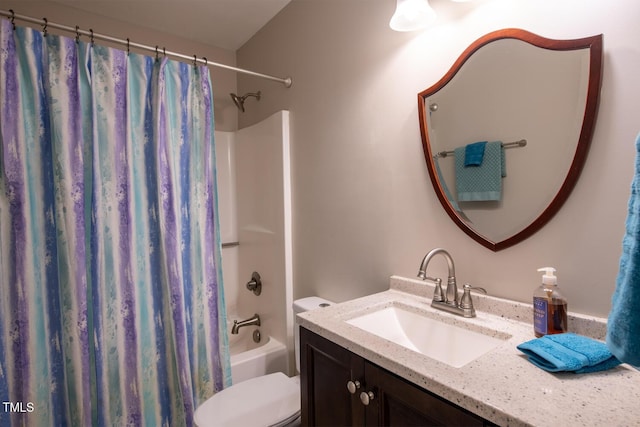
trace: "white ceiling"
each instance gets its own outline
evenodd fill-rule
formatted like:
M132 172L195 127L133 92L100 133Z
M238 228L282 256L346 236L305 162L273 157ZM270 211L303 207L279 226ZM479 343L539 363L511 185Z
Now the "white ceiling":
M209 45L235 51L239 48L283 8L292 0L47 0L81 10L131 24L179 36Z

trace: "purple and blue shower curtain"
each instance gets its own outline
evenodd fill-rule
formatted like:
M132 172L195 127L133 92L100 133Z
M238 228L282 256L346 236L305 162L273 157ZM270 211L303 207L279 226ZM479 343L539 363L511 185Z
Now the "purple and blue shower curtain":
M230 383L217 210L211 81L207 68L125 52L12 25L3 18L0 37L0 401L0 425L86 426L145 425L161 426L190 425L196 405Z

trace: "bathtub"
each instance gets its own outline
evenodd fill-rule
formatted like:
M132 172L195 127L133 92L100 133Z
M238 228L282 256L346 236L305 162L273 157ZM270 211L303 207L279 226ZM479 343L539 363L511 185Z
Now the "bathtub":
M260 343L254 343L252 339L252 330L248 328L244 328L237 336L230 335L229 339L230 349L230 359L232 375L232 381L234 384L251 378L277 372L282 372L287 373L287 351L286 346L273 337L263 336Z

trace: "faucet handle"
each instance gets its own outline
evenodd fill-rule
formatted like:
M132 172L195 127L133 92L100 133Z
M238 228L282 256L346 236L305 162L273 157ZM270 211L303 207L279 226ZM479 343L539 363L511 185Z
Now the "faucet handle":
M462 297L460 301L460 308L467 311L471 314L470 318L475 316L475 311L473 306L473 302L470 293L472 291L478 291L487 294L487 292L484 288L471 286L471 285L467 283L463 285L463 293Z
M431 301L441 302L445 301L443 293L441 283L442 285L442 279L440 278L429 277L421 271L421 273L417 276L424 281L428 281L433 283L435 285L434 294Z
M427 277L428 280L432 281L435 285L434 294L432 300L433 301L441 302L445 301L441 284L442 284L442 279L440 278L433 278Z
M483 287L472 286L468 283L465 283L463 286L463 290L467 291L467 290L471 291L471 290L475 291L479 291L484 294L488 294L487 293L486 289L482 288Z

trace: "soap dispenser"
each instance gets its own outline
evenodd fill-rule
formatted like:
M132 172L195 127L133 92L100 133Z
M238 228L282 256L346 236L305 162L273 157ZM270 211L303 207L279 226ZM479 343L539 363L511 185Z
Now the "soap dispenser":
M557 278L554 274L556 270L552 267L544 267L537 270L544 273L542 279L542 284L534 291L533 300L534 331L536 337L541 337L548 334L555 334L567 332L567 301L561 294L557 285Z

